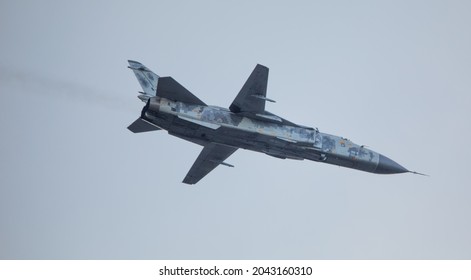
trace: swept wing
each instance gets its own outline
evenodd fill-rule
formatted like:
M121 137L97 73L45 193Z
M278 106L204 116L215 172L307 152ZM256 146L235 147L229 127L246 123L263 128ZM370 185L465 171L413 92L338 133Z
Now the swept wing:
M226 159L238 149L233 147L232 147L215 143L206 144L196 160L187 174L182 183L191 184L195 184L215 168L220 164L233 167L223 161Z
M233 113L240 113L249 112L255 114L263 114L265 111L265 101L274 101L266 98L267 86L269 69L262 65L258 64L253 71L236 97L232 103L229 108Z

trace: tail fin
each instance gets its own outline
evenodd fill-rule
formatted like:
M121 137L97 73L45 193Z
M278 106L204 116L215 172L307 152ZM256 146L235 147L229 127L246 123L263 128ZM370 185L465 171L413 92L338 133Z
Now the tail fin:
M154 73L149 69L140 63L136 61L128 60L129 65L128 68L132 69L143 90L139 96L138 96L142 101L147 102L148 99L153 96L156 96L156 93L159 76Z
M151 97L158 96L172 100L184 102L199 105L207 105L171 77L160 77L154 73L149 69L137 61L128 60L129 65L128 68L132 69L143 90L138 96L143 102L147 102Z
M161 129L154 124L142 118L139 118L130 125L128 127L129 130L135 133L138 133L152 131L159 130Z

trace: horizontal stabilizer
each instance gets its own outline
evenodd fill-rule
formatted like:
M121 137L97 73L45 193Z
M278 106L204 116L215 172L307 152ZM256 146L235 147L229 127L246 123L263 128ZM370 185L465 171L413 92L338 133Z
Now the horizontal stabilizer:
M138 118L138 119L128 126L128 129L134 133L148 132L151 131L161 130L160 128L150 122L145 120L141 118Z
M175 80L171 77L160 77L158 80L157 95L164 98L175 101L178 101L191 104L200 105L206 106L206 104L202 101L181 85Z

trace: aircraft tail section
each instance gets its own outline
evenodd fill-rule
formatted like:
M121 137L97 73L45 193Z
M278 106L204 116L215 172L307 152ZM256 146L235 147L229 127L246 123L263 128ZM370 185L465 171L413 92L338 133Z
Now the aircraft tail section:
M206 104L194 95L184 87L171 77L160 77L157 88L157 95L164 98L172 100L191 104L200 105L206 106Z
M162 129L158 127L154 124L142 118L138 118L138 119L128 126L128 129L134 133L139 133L153 131L160 130Z
M138 97L144 102L147 102L148 99L153 96L156 96L156 93L159 76L146 67L142 64L136 61L128 60L129 66L128 66L134 73L143 90Z
M151 96L159 96L170 100L199 105L207 105L171 77L160 77L138 61L128 60L129 66L128 66L134 73L143 90L138 96L143 102L147 102Z

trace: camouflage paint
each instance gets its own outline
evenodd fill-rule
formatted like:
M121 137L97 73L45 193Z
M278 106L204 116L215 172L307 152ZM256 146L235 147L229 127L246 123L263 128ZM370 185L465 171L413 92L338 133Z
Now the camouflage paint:
M228 109L215 106L204 106L187 104L158 97L152 97L143 112L143 117L168 130L172 134L184 138L190 138L197 142L208 141L265 153L279 158L306 159L328 163L370 172L374 172L378 165L379 159L379 154L373 151L358 145L345 138L320 132L316 129L282 124L272 120L253 119L233 113ZM174 124L181 121L190 123L183 130L173 129Z
M135 133L165 129L170 134L203 146L203 149L183 181L188 184L195 184L219 165L232 166L223 161L239 148L260 152L277 158L302 160L306 159L360 170L380 174L393 174L409 172L419 174L408 170L392 160L363 146L358 145L343 137L322 133L317 129L298 125L290 122L265 110L265 101L273 101L266 97L266 93L269 69L262 65L257 65L228 109L215 106L209 106L185 88L171 77L165 77L161 78L140 63L133 61L129 61L129 66L135 74L144 91L138 97L147 104L142 110L141 117L127 128Z

